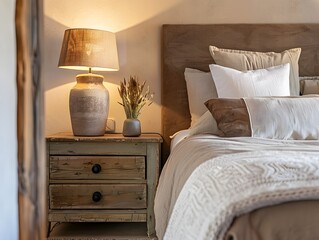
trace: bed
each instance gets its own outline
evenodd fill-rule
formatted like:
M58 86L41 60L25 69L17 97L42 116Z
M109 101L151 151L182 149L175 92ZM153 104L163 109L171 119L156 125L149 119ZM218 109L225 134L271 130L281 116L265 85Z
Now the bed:
M225 239L229 240L270 239L319 239L319 231L316 224L319 220L319 143L316 136L300 140L272 139L265 137L250 137L239 135L233 136L196 133L178 142L174 144L174 148L171 152L171 137L177 132L179 136L192 125L187 88L184 73L186 67L209 72L209 65L215 62L208 50L209 46L213 45L223 49L237 49L247 51L270 52L282 52L288 49L302 48L298 64L300 76L317 81L319 73L319 24L219 24L217 25L164 25L162 31L162 118L164 143L163 148L163 167L156 195L155 204L156 231L159 239ZM319 112L318 99L314 99L314 112ZM211 113L224 103L216 102ZM245 102L250 115L252 108L248 108L247 102L256 100L248 98ZM283 98L278 100L280 105L287 100ZM248 191L248 185L256 185ZM255 129L249 129L252 133L256 133Z

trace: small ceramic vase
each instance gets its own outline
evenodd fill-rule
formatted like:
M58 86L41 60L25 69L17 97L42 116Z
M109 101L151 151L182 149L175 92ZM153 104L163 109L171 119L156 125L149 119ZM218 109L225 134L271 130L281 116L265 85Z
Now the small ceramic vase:
M136 137L140 136L141 132L141 125L139 120L137 119L127 119L124 121L123 128L123 136L128 137Z

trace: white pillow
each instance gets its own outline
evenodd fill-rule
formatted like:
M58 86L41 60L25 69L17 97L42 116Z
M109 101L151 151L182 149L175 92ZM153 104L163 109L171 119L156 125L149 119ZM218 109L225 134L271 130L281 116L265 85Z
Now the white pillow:
M187 89L189 105L189 108L191 116L191 126L193 126L196 121L208 110L203 103L212 98L216 98L217 96L216 88L210 72L203 72L196 69L186 68L184 73Z
M198 120L189 130L189 136L200 134L212 134L217 135L219 131L217 126L217 122L216 121L210 112L206 107L206 111Z
M212 56L216 64L227 67L236 69L242 71L261 69L288 63L290 64L290 94L295 96L299 96L299 67L298 63L301 51L301 48L295 48L283 51L279 53L273 52L265 52L247 51L232 49L227 49L219 48L214 46L210 46L209 49Z
M302 140L319 139L319 97L307 97L284 98L244 98L249 115L251 128L252 137L257 137L277 139L287 139Z
M209 65L211 72L213 78L217 89L218 97L223 98L239 98L243 97L266 96L290 96L289 81L289 77L290 67L289 63L281 65L272 67L264 69L252 70L243 72L234 69L221 66L214 64Z

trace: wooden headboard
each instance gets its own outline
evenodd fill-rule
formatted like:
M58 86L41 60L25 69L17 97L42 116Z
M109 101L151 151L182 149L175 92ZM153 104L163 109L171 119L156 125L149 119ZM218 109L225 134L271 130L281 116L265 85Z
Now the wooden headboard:
M163 165L165 162L169 153L170 140L169 136L180 130L189 128L190 124L190 115L189 111L186 84L184 78L184 71L186 67L209 71L208 65L214 62L208 51L209 45L214 45L221 48L225 48L258 51L271 51L280 52L287 49L297 47L301 47L302 51L299 63L299 68L300 76L314 76L319 75L319 24L216 24L211 24L207 25L163 25L162 34L162 131L164 139L163 150Z

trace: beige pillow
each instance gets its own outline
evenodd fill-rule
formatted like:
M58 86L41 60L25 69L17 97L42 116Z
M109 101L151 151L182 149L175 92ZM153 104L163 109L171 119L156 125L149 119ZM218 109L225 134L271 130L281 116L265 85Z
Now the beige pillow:
M300 77L300 94L302 95L315 94L319 94L319 76L309 76L307 77Z
M209 49L212 56L216 64L231 68L233 68L241 71L252 70L268 68L273 66L280 65L287 63L290 63L290 74L289 78L290 84L290 95L295 96L299 96L300 91L299 82L299 68L298 63L301 51L301 48L297 48L286 50L280 53L270 52L264 52L244 51L240 50L224 49L213 46L210 46Z

